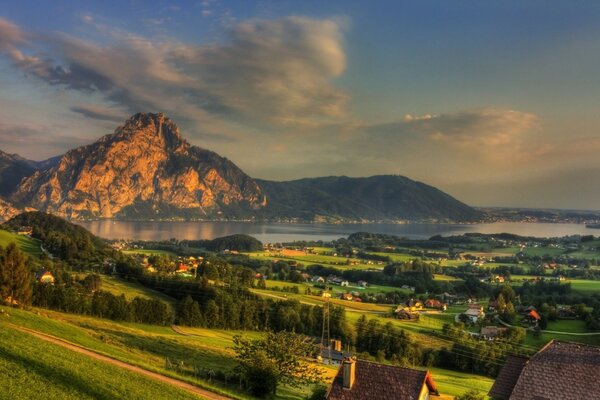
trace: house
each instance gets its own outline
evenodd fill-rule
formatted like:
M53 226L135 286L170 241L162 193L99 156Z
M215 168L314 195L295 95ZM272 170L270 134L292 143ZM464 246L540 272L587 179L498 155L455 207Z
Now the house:
M344 359L326 395L326 400L362 400L366 399L373 400L423 400L428 399L432 396L440 396L430 372L358 360L352 357Z
M545 346L529 359L523 357L509 356L506 361L489 393L490 397L499 400L532 400L542 399L555 400L600 399L600 347L575 343L553 340Z
M326 298L331 298L331 293L327 291L323 291L321 295L321 297Z
M29 236L33 233L33 228L29 226L21 226L17 232L18 235L22 235Z
M352 301L354 297L352 294L348 293L342 293L340 297L343 300Z
M342 278L335 276L332 275L327 278L327 282L333 284L345 287L349 286L349 282L346 280L345 280Z
M482 327L480 333L481 337L487 340L494 340L498 337L500 336L507 331L507 328L494 326L484 326L486 327Z
M425 307L427 308L431 308L440 310L445 311L447 310L447 305L436 299L428 299L425 303Z
M366 288L368 287L368 283L366 281L360 280L358 282L358 286L362 288Z
M313 283L324 283L325 281L326 280L322 277L317 275L313 275L315 276L312 276L311 281Z
M498 304L497 300L493 299L491 299L488 304L488 311L493 312L493 311L497 311L498 305Z
M483 306L479 304L468 304L467 309L466 311L461 314L465 318L469 321L469 322L474 324L478 322L478 320L486 316L483 310Z
M51 272L47 270L43 269L36 274L36 280L41 283L46 284L50 284L54 285L55 279Z
M316 358L324 364L331 365L337 365L337 366L341 365L343 360L353 355L349 352L345 352L338 350L325 348L321 350L320 356Z
M531 326L537 326L539 322L541 319L540 315L535 310L531 310L527 315L525 315L521 321L524 324Z
M408 299L410 300L406 301L405 306L409 308L413 311L419 311L423 310L424 306L422 302L420 300Z
M412 320L418 320L419 318L419 313L414 311L409 307L407 307L403 305L399 305L394 312L394 314L395 318L399 319Z

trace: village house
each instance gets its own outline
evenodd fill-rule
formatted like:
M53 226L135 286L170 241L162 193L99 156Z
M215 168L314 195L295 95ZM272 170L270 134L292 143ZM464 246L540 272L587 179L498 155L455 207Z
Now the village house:
M425 307L428 308L436 309L444 311L448 310L447 309L447 304L443 303L440 301L436 299L427 299L425 303Z
M324 283L325 281L326 280L322 277L317 275L313 275L315 276L312 276L311 281L313 283Z
M523 317L521 321L522 324L528 326L538 326L539 322L541 319L540 315L538 314L536 310L531 310L529 313L524 316Z
M395 318L399 319L408 320L418 320L420 316L418 312L404 305L400 305L394 310L394 314Z
M507 328L503 327L493 326L486 326L481 328L480 335L483 339L490 340L494 340L503 334L507 331Z
M359 280L358 283L357 283L359 287L363 288L367 288L368 286L368 282L367 282L363 280Z
M349 282L346 280L345 280L342 278L332 275L327 278L327 282L331 284L339 285L340 286L345 287L349 286Z
M517 356L508 356L506 361L489 393L490 397L497 400L535 400L539 399L558 400L600 399L600 347L575 343L553 340L545 346L529 359Z
M429 371L423 371L401 367L381 364L350 358L345 358L326 395L327 400L421 400L428 400L432 396L440 396L437 387Z
M483 306L479 304L468 304L467 309L467 310L460 315L464 316L462 317L467 319L470 323L474 324L478 322L478 321L486 316L483 310Z
M354 297L351 293L342 293L340 297L342 300L351 301L355 298Z
M41 283L45 284L49 284L53 285L55 282L55 278L50 271L43 269L36 274L36 280Z

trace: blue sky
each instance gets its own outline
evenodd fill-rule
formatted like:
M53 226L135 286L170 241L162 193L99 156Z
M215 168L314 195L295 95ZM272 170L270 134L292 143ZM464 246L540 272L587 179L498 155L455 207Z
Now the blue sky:
M251 176L269 179L291 179L309 176L399 174L430 183L471 204L599 209L600 195L600 133L598 129L600 118L600 2L508 1L324 1L231 2L218 0L191 2L132 1L128 2L6 1L0 10L0 149L34 159L48 158L112 132L127 116L139 111L165 112L175 120L191 143L214 150L233 160Z

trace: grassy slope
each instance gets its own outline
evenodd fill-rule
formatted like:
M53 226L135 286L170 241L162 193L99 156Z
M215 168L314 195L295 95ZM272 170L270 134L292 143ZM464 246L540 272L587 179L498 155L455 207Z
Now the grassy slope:
M162 398L177 399L197 399L197 397L184 391L125 370L91 359L87 356L68 351L58 346L15 330L3 327L0 331L0 376L2 376L2 388L0 398L14 400L39 398L42 393L44 398L51 399L112 399L117 398L140 399L156 398L158 393Z
M141 297L147 299L157 298L171 304L173 304L176 300L161 293L134 282L130 282L119 278L105 275L102 275L102 285L101 289L112 293L116 295L125 294L126 299L132 299L136 297Z
M19 248L26 253L33 256L37 256L41 255L40 243L38 240L30 238L26 236L14 234L5 230L0 230L0 246L5 247L12 242L16 243Z

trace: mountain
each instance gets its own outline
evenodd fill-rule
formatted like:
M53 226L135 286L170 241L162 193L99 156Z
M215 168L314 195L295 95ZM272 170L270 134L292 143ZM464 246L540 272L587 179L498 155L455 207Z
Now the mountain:
M269 200L268 204L261 212L268 217L272 216L292 218L303 220L323 220L327 221L344 220L364 220L457 221L476 221L481 219L483 214L434 187L415 181L403 176L389 175L361 178L339 177L335 176L280 182L257 180Z
M32 208L68 218L81 219L99 218L162 219L171 218L194 219L248 219L286 221L325 221L329 222L350 221L480 221L484 214L474 209L433 187L402 176L387 175L364 178L328 177L279 182L252 179L231 162L215 153L189 144L182 137L177 126L163 114L137 113L111 134L103 137L94 143L71 150L62 156L41 162L32 162L16 156L4 155L4 168L20 172L0 182L1 191L14 208Z
M209 218L224 214L235 217L246 215L263 206L265 199L260 186L230 161L210 151L191 145L182 138L176 125L162 114L150 114L138 113L128 120L112 134L105 136L93 144L70 150L54 165L43 171L38 170L23 181L11 198L17 204L26 204L37 209L70 218L154 218L158 217Z
M33 174L37 168L34 163L15 154L10 154L0 151L0 196L6 196L13 192L18 186L22 179Z

